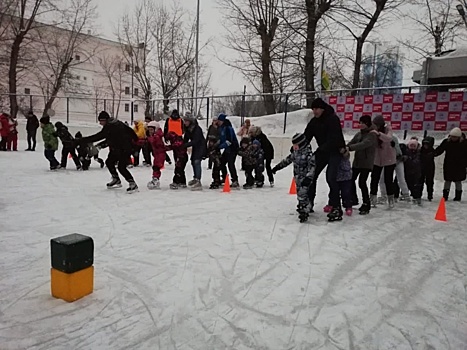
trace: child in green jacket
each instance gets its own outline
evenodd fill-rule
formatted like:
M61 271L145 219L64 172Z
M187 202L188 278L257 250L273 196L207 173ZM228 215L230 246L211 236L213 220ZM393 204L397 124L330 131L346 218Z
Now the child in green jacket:
M55 157L55 152L58 148L58 139L55 135L55 129L52 123L50 123L50 117L46 116L40 119L40 125L42 129L42 136L44 143L44 154L46 158L50 163L50 170L56 170L60 168L60 164Z

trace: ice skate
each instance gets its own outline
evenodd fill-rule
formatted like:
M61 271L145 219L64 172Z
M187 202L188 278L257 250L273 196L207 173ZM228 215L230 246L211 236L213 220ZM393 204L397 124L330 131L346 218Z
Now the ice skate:
M377 202L376 203L380 205L382 205L386 203L387 203L387 196L382 196L377 198Z
M328 220L329 222L340 221L342 220L343 213L341 209L336 209L338 208L334 209L326 216L328 216Z
M240 185L239 185L238 181L235 181L231 183L231 188L234 189L239 189Z
M394 197L395 196L391 195L389 196L388 197L388 208L390 209L394 208L395 203L394 198Z
M377 196L375 195L371 195L370 197L370 201L371 207L376 208L377 202Z
M309 214L305 212L301 212L300 214L299 212L299 221L300 223L304 223L308 221L309 215Z
M248 190L248 189L252 189L253 187L253 186L248 184L244 184L243 187L243 189Z
M154 177L153 178L150 182L148 182L147 186L149 190L153 190L160 189L160 180Z
M274 181L272 181L271 180L270 185L271 188L274 187Z
M352 208L348 208L345 210L345 214L348 216L352 216L353 212L353 209Z
M131 193L139 192L138 186L137 185L134 181L130 181L129 184L129 186L126 191L127 191L128 194L133 194Z
M121 188L122 186L121 180L117 177L112 177L111 181L108 183L106 185L108 189L117 188Z
M201 183L200 180L196 179L193 181L195 181L193 185L189 188L193 191L201 191L203 188Z
M366 215L370 213L370 208L371 208L370 204L364 203L363 203L361 207L359 209L359 214L362 215Z
M254 185L256 185L256 188L262 188L264 186L264 182L258 182Z
M209 189L219 189L220 187L220 185L218 183L214 182L210 184Z
M460 202L462 199L462 192L464 191L460 190L456 190L455 192L455 196L453 200L454 201L456 201Z
M189 181L188 184L189 187L193 186L196 182L198 180L195 179L193 179Z
M323 209L324 213L328 213L332 212L333 208L332 206L328 205L326 205Z
M410 203L411 199L410 195L408 194L402 194L400 197L399 201L400 199L400 201Z
M179 188L183 188L181 189L187 188L187 184L183 183L184 184L178 184Z
M177 190L179 188L178 184L174 183L171 183L169 186L169 188L173 190Z

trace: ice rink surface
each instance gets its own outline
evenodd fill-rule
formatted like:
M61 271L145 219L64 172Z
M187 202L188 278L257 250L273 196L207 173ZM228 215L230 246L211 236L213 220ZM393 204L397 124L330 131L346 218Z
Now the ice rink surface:
M326 203L327 188L322 175L318 185L317 211L307 224L300 224L295 214L296 198L288 194L293 167L278 173L275 188L233 191L229 194L206 189L201 192L168 190L174 168L168 165L162 176L162 191L148 191L145 184L151 179L151 168L132 169L141 192L129 195L122 189L106 190L109 173L94 163L88 172L77 172L69 159L69 170L50 172L40 146L37 152L0 152L2 183L0 202L0 349L200 349L279 349L458 350L467 349L467 203L447 203L448 223L433 221L443 184L437 183L434 203L424 202L422 207L399 203L390 211L382 207L373 210L369 216L345 217L342 222L329 223L321 209ZM55 299L50 294L50 239L71 233L90 235L95 241L95 289L93 294L73 303ZM203 184L207 187L212 179L203 162ZM240 172L240 182L244 183L244 174Z

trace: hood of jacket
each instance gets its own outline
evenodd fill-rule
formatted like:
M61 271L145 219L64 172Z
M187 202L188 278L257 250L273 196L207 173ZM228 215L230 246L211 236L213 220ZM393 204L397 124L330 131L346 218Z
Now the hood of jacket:
M428 136L424 138L422 142L422 145L427 144L428 144L429 147L432 148L434 147L435 141L434 137Z

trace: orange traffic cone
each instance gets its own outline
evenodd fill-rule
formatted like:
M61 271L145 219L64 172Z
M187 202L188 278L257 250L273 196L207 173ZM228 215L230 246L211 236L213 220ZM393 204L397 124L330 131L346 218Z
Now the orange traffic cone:
M231 192L229 176L228 173L225 178L225 181L223 191L225 193L229 193Z
M446 211L445 203L445 199L443 196L442 198L435 216L435 220L445 222L447 222Z
M295 178L293 176L289 192L289 194L294 195L298 194L297 193Z

